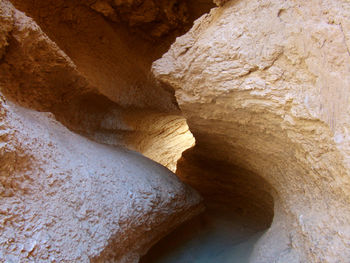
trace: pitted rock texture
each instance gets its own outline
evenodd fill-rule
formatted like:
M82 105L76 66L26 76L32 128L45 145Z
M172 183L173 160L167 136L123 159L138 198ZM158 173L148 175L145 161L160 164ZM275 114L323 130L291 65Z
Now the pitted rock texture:
M5 0L0 2L0 166L0 262L138 262L139 256L145 253L151 245L177 225L198 213L202 208L200 196L191 188L186 186L169 170L137 153L114 145L124 144L123 138L117 138L124 128L121 106L99 92L98 88L60 47L45 34L35 21L13 7L11 3ZM62 124L97 141L111 144L115 147L94 142L67 129ZM125 132L132 135L135 131L131 129ZM114 132L113 140L107 137ZM149 110L153 114L160 112Z
M203 164L218 161L225 161L227 166L243 168L261 177L271 186L269 190L274 199L274 218L270 228L257 244L251 262L350 262L350 210L349 206L350 180L349 175L350 162L349 107L350 65L349 47L350 41L350 5L348 1L315 0L311 1L230 1L197 20L191 31L176 40L168 52L152 66L157 78L175 89L178 103L196 140L196 146L191 151L192 159L201 156ZM182 165L185 170L178 166L178 174L201 190L202 179L195 166L191 169L185 158ZM242 172L243 189L254 190L254 183L259 189L262 184L250 180ZM213 178L230 181L213 170Z
M150 72L152 62L160 57L169 47L178 32L184 33L184 26L180 22L175 26L179 29L161 38L150 37L153 28L142 28L135 33L129 23L113 22L102 13L98 12L90 7L113 1L57 0L12 0L11 2L21 11L34 20L51 40L73 61L77 69L98 92L122 107L145 108L163 112L176 112L178 108L172 91L156 84ZM135 12L147 2L154 2L154 11L166 14L176 20L182 20L181 16L176 16L176 6L182 6L183 4L176 5L178 1L150 1L114 1L115 4L122 5L131 12ZM187 3L191 22L211 8L210 0L195 0ZM161 28L168 27L167 21L159 20L154 22ZM119 7L114 9L121 11Z
M87 83L80 83L78 79L73 87L68 87L64 80L73 78L68 77L69 73L55 74L57 79L51 82L61 85L57 89L65 87L70 90L80 86L93 89L95 93L101 94L122 107L145 108L163 112L179 110L173 99L173 93L155 84L150 72L151 63L160 56L163 49L160 42L146 40L131 32L124 26L120 24L112 24L102 16L88 7L85 1L51 0L47 1L19 0L12 0L13 4L28 17L32 18L33 22L27 17L27 21L17 22L22 24L22 35L15 37L14 42L22 42L26 53L30 53L31 57L42 60L50 57L43 53L45 49L36 43L37 39L34 34L44 34L73 63L75 68ZM32 77L36 77L37 74L45 74L45 69L35 73L36 68L34 66ZM47 66L56 66L54 63L46 60ZM29 29L34 22L37 30ZM29 34L28 31L39 31L43 32ZM21 61L15 61L14 65L24 63ZM28 54L13 54L21 57ZM30 71L26 68L21 70ZM69 69L73 73L75 70ZM21 85L30 85L31 83Z
M146 74L147 63L150 67L151 61L145 62L140 53L148 52L150 44L144 43L134 52L116 40L119 36L130 41L130 35L121 27L116 32L110 28L109 24L84 5L69 3L63 8L64 2L51 3L56 9L50 9L45 1L38 1L30 7L30 1L14 2L33 15L58 43L53 41L34 20L14 8L5 7L6 2L2 2L2 26L4 43L1 47L6 51L0 66L0 83L5 96L23 106L42 111L52 112L58 120L72 130L101 143L123 146L136 150L175 171L177 161L183 151L193 145L194 140L184 119L180 114L171 92L162 88L144 74L137 71L141 67ZM64 11L75 15L72 19L77 22L73 27L68 25L63 18ZM123 64L124 54L129 54L131 61ZM100 41L101 29L107 42ZM43 15L45 11L53 15ZM121 63L119 56L123 53ZM91 14L90 21L86 18ZM87 43L86 38L91 38Z
M189 16L187 2L183 0L107 0L99 0L97 1L91 1L90 6L91 8L107 17L113 21L117 21L120 20L126 22L129 26L149 32L151 37L160 37L170 33L173 30L181 28L189 22Z
M138 258L159 238L170 229L184 220L199 212L200 197L193 190L181 183L177 177L164 167L136 153L120 148L113 148L95 143L71 132L56 121L51 114L32 111L5 102L1 95L1 111L6 123L2 123L1 132L1 188L0 215L1 221L0 258L6 262L108 262L138 262Z

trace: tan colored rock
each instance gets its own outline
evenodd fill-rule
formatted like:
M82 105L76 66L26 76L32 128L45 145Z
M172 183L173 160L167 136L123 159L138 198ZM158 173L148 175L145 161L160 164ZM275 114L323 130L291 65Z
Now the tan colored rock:
M118 24L113 24L87 6L85 1L49 0L50 1L12 0L18 10L25 12L27 16L31 17L53 44L59 48L74 64L75 69L87 81L89 86L93 88L95 92L100 94L122 107L145 108L163 112L168 111L176 111L177 107L173 100L173 93L155 84L150 73L151 63L162 54L161 44L146 40L131 32L125 26ZM33 49L31 56L37 56L36 59L43 60L43 55ZM37 44L27 41L26 45L32 44L33 48L39 48ZM73 73L64 73L61 79L70 78L65 76ZM41 75L45 74L45 70L38 70ZM29 35L24 35L28 39L34 38ZM29 27L29 23L24 23L24 27ZM24 63L19 60L14 63ZM24 52L32 51L28 49ZM22 70L30 70L26 68Z
M203 179L195 166L190 170L191 162L186 163L186 158L204 157L203 165L220 160L233 169L245 169L263 178L271 186L270 193L274 198L274 218L271 226L256 246L251 262L350 262L350 210L349 205L350 181L349 176L350 160L349 109L350 63L349 49L350 19L350 5L348 1L315 0L311 1L232 1L197 20L191 31L179 38L162 58L154 63L153 70L157 78L175 89L178 103L188 121L189 126L196 139L196 146L182 162L178 170L181 176L201 191L205 192L200 183ZM261 188L261 183L250 180L245 173L241 173L243 194L247 196L255 188ZM256 200L256 206L269 203L262 198ZM213 169L211 178L221 178ZM223 184L233 181L222 177ZM210 180L210 176L205 176L205 180Z
M183 116L164 114L165 113L144 112L141 116L139 112L129 113L131 112L125 114L123 119L125 124L136 132L125 135L123 139L128 147L141 153L147 157L163 165L174 172L176 171L177 163L184 151L194 146L195 144L195 140L192 134L189 130L187 123Z
M8 44L7 39L9 33L12 29L13 23L12 13L12 9L7 6L5 2L0 2L0 59L2 59L2 57Z
M136 59L126 67L120 62L116 56L130 51L124 50L125 46L116 46L114 41L118 34L108 29L108 23L92 12L97 20L97 24L109 32L104 35L108 42L104 44L95 39L98 32L92 31L83 31L96 25L89 21L81 22L78 28L69 29L61 25L61 21L53 16L40 16L47 6L37 1L33 8L38 7L33 11L23 3L16 3L34 14L60 45L66 47L69 56L54 42L43 31L33 20L17 10L10 18L15 20L10 37L11 45L7 47L7 52L0 67L1 83L2 89L7 98L11 98L24 106L38 110L52 112L58 120L72 130L99 142L111 145L121 145L137 151L175 171L177 161L180 157L182 152L193 145L194 140L183 117L181 117L173 100L172 93L157 85L144 74L137 75L141 66L146 71L143 59ZM81 13L76 15L83 19L89 9L83 5ZM81 38L91 37L91 41L83 44ZM62 18L61 8L54 9ZM118 50L115 55L110 54L110 49ZM124 31L120 29L119 33L126 38ZM139 86L134 82L145 83L145 86ZM97 50L90 53L96 43ZM73 34L74 30L79 31L78 36ZM59 8L64 3L55 3ZM67 9L74 11L74 5ZM118 71L121 67L125 67L122 72ZM137 57L132 52L130 57ZM126 109L127 105L134 109ZM146 47L144 53L150 48Z
M219 6L222 6L230 0L213 0L214 3Z
M139 256L145 253L151 245L173 228L185 220L200 212L202 208L199 195L183 183L169 170L137 153L121 147L113 147L97 143L74 133L58 122L56 118L73 130L85 129L84 132L99 141L96 135L99 129L117 123L114 131L123 128L123 123L119 123L118 114L119 105L99 93L97 88L79 69L73 61L56 43L52 41L32 19L16 9L7 1L0 1L0 29L1 33L0 49L3 53L0 63L0 243L0 262L138 262ZM102 118L98 120L93 119L97 116Z

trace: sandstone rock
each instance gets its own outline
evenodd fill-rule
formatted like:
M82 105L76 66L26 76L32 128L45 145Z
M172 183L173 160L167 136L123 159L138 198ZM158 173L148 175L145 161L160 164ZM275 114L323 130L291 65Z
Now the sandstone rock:
M219 6L222 6L230 0L214 0L214 3Z
M94 89L87 81L81 73L77 71L76 66L73 62L40 28L34 21L23 13L13 8L6 0L2 2L3 6L8 3L7 7L11 12L12 25L11 32L7 37L8 45L0 67L0 72L1 76L0 82L3 93L6 93L6 97L11 98L19 103L23 106L34 108L38 110L51 111L55 108L72 100L76 94L82 94Z
M2 59L2 57L5 51L5 49L8 44L7 40L8 34L11 31L13 22L12 16L12 12L13 10L5 3L7 2L1 2L0 5L0 53L0 59Z
M152 0L116 0L114 1L111 0L107 1L99 1L91 5L93 9L101 13L115 22L118 18L123 21L128 23L132 27L148 31L152 37L161 37L176 29L180 28L188 22L188 14L186 1L180 0L173 0L169 1L159 0L156 1Z
M1 129L1 170L0 233L0 258L8 262L105 262L109 260L115 262L138 262L138 258L158 239L170 229L184 220L199 212L199 196L189 188L185 186L169 170L138 154L127 150L100 145L74 134L61 125L49 114L36 112L19 107L9 102L5 103L1 95L2 124Z
M99 144L72 132L58 122L56 118L73 130L85 129L85 133L99 141L96 135L98 128L114 127L116 129L123 127L118 118L119 105L99 93L96 85L80 71L73 60L52 41L32 19L16 9L7 1L0 1L0 47L2 58L0 62L0 254L0 261L9 262L138 262L139 256L145 253L152 244L181 222L193 216L202 209L199 195L190 188L181 183L177 177L167 169L135 152L119 147ZM102 116L101 120L93 120L97 116ZM101 111L93 112L94 108Z
M135 262L153 243L176 226L201 210L200 197L167 169L124 147L138 151L175 171L178 158L182 155L177 171L181 179L197 189L207 200L249 220L257 231L270 227L256 245L251 259L251 263L290 262L350 262L350 179L349 93L350 75L350 5L347 0L278 1L213 1L219 6L197 21L190 32L178 39L162 59L154 63L153 70L160 83L150 74L150 67L187 23L213 5L212 1L98 0L80 1L58 0L13 0L17 10L6 0L0 3L0 193L0 260L7 262ZM194 138L188 128L186 119L196 139L196 146L181 154L186 149L194 145Z
M131 128L135 132L125 135L123 139L128 147L165 166L169 169L174 172L176 171L177 163L184 151L194 146L195 144L195 140L192 134L189 130L186 120L182 116L165 114L163 113L145 112L141 115L137 112L132 113L128 112L124 116L123 120L126 125Z
M211 161L225 161L227 166L244 168L260 176L271 185L270 193L274 198L274 217L272 225L256 246L252 262L349 262L350 255L349 160L349 97L350 71L349 38L350 4L346 1L315 0L311 1L265 1L231 1L197 20L191 31L176 40L169 51L153 65L153 71L158 79L173 87L180 107L188 121L189 126L196 139L196 146L189 155L204 156L208 161L202 161L203 165ZM202 180L195 167L191 170L185 158L182 162L186 170L177 169L183 178L195 185ZM246 178L244 189L254 189L254 184L262 185L249 179L243 172L240 177ZM221 178L213 170L213 178Z
M91 89L107 98L122 107L145 108L163 112L168 111L178 111L177 105L173 100L173 93L155 84L150 73L151 62L159 57L163 51L161 44L145 40L134 33L128 31L126 27L119 24L113 25L101 16L89 8L84 1L51 0L47 1L19 0L12 1L18 10L24 12L35 21L22 22L22 34L17 37L18 41L25 40L20 48L25 49L22 53L27 53L31 52L30 56L34 57L47 67L54 67L58 62L49 60L51 55L43 54L37 42L37 35L43 38L49 38L51 43L44 44L53 50L58 49L66 56L59 62L66 64L67 56L75 69L67 69L65 73L58 72L60 81L51 81L52 86L58 82L62 81L59 90L66 86L67 90L73 90L80 86ZM76 88L70 83L66 84L63 80L72 79L69 75L79 71L80 79L84 79L85 83L79 83L83 80L77 80ZM18 61L22 57L26 58L26 54L14 54L9 50L12 56L18 56L16 61L11 63L22 65L24 61ZM35 68L33 70L38 74L44 75L46 71ZM32 23L36 24L36 30L30 29ZM25 71L30 71L30 67L19 69ZM35 78L36 74L32 74L30 78ZM26 85L31 85L32 81L28 81ZM34 30L33 35L27 33ZM21 81L16 77L15 81Z
M72 130L101 143L123 146L136 150L175 171L176 163L183 151L193 145L194 140L183 117L179 113L170 92L158 86L151 86L149 78L141 74L136 77L131 77L129 73L138 73L138 65L144 66L139 59L133 61L134 68L130 68L122 72L118 71L120 65L116 57L109 52L109 44L98 46L99 50L89 53L91 47L87 45L82 46L82 41L71 32L67 32L65 27L63 36L57 20L51 21L51 17L45 17L41 19L39 15L45 7L36 2L36 13L27 6L22 7L35 15L49 31L61 46L71 46L66 50L69 56L30 18L19 11L12 8L10 19L14 20L9 37L11 44L7 47L7 51L0 68L0 83L7 98L11 98L23 106L42 111L52 112L58 120ZM146 85L133 90L135 78L137 82L148 82ZM112 43L117 34L109 31L105 35ZM91 31L79 34L92 37L90 43L94 41L95 33ZM101 26L109 27L106 22L98 20ZM122 47L119 52L129 52ZM112 70L121 74L111 75ZM86 10L79 15L84 17ZM131 111L126 106L134 107ZM113 44L110 48L117 49ZM59 8L54 11L60 13ZM119 90L118 85L123 86Z

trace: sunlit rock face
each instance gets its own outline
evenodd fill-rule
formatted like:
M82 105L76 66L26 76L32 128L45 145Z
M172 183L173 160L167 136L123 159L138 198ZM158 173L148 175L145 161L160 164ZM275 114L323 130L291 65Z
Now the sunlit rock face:
M251 262L348 262L350 257L349 159L350 145L349 125L350 47L350 5L348 1L271 1L229 1L198 20L190 31L178 39L164 56L153 64L153 71L158 79L175 89L177 101L196 140L196 146L185 155L178 168L178 174L200 191L205 192L206 181L211 177L198 172L198 165L193 165L194 160L205 165L215 161L236 170L233 181L240 182L245 197L256 188L273 196L274 218L271 226L255 247ZM220 179L223 185L232 181L225 172L212 170L213 185ZM255 206L262 210L272 206L266 194L255 200ZM259 176L264 180L252 180L241 169ZM265 181L269 187L263 187Z
M0 1L0 193L0 261L9 262L138 262L140 255L146 253L150 246L176 226L200 212L202 208L200 196L192 189L181 182L171 171L143 156L120 145L132 147L134 141L145 152L150 146L142 146L143 140L157 140L164 144L161 131L175 120L180 131L173 133L169 140L178 140L182 134L189 134L189 146L193 144L193 139L171 96L155 101L155 108L147 107L146 101L154 96L149 93L136 99L132 97L125 105L120 105L117 100L113 100L101 91L102 84L94 81L77 63L82 66L82 60L73 59L52 40L33 19L17 9L8 1ZM161 113L168 119L170 110L175 117L162 124L160 117L147 131L148 125L134 119L140 117L146 119ZM170 153L164 160L170 166L177 162ZM141 109L126 109L129 104L138 104ZM105 68L100 68L97 79L106 74ZM171 93L159 87L158 95ZM100 29L109 28L103 22ZM181 153L177 152L173 154L178 158ZM82 48L82 58L86 54ZM158 149L158 157L163 149Z
M34 20L17 12L14 16L21 16L14 27L11 15L4 13L2 17L4 30L8 28L15 28L8 38L4 38L8 43L6 55L0 69L2 86L6 96L14 99L23 106L53 113L57 119L72 130L88 137L98 142L113 145L121 145L140 152L174 171L182 152L193 145L194 140L183 117L181 116L172 91L157 84L149 73L152 61L161 55L168 40L150 40L136 34L123 25L107 20L100 14L90 9L86 2L58 1L15 1L16 6L34 18ZM6 36L8 29L2 36Z
M207 230L218 231L220 238L208 240L211 247L220 243L231 256L231 247L245 235L257 232L259 240L245 256L253 263L348 262L350 257L350 210L349 206L350 130L349 104L350 68L350 5L347 0L275 1L214 0L219 7L197 20L189 32L176 40L167 53L159 59L179 34L186 31L191 21L213 7L212 1L154 0L58 0L2 0L0 6L0 260L14 262L136 262L158 240L181 223L202 211L201 199L195 189L202 195L209 210L179 231L178 243L199 230L209 238ZM211 252L198 241L199 257L205 259ZM167 167L163 167L133 151L134 150ZM188 249L183 254L184 258L192 258ZM229 243L226 235L237 235ZM175 171L186 185L168 170Z
M172 90L157 83L150 72L152 62L163 54L178 32L182 32L188 23L182 22L177 25L177 30L171 30L161 38L148 37L152 29L148 26L141 31L135 31L140 25L131 26L119 20L112 20L92 8L92 1L53 1L13 0L14 5L33 19L26 18L19 29L16 28L8 41L12 43L8 48L6 57L0 72L3 77L0 80L6 90L6 97L15 96L17 101L23 106L52 112L58 120L70 129L101 143L126 146L137 151L175 171L177 162L182 152L192 146L194 141L185 121L178 108ZM213 5L210 0L200 0L188 4L188 22L199 16ZM164 9L167 1L163 1L154 6L157 12ZM27 26L32 23L46 33L42 35ZM128 6L130 12L139 0ZM159 25L168 23L157 20ZM121 1L120 5L127 5L126 1ZM98 6L104 1L95 1ZM175 5L176 1L173 2L167 5ZM47 44L46 38L51 44ZM172 12L177 12L175 8Z

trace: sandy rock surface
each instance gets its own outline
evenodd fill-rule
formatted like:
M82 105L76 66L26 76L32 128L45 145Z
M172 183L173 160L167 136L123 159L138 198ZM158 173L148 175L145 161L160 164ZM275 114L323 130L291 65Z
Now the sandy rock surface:
M1 221L0 258L8 262L89 262L106 262L106 260L118 260L115 262L137 262L139 255L145 252L152 243L176 224L198 212L199 196L183 184L169 170L138 154L121 148L114 148L98 144L72 133L55 120L50 114L32 111L5 102L2 96L1 111L6 111L3 115L1 153L1 190L0 213Z
M138 153L119 147L94 142L71 131L62 125L63 122L72 129L86 128L85 133L93 133L95 126L94 117L99 115L108 118L97 121L109 126L108 117L100 112L92 114L88 109L101 108L102 103L109 111L119 109L118 105L102 96L65 52L43 32L34 20L14 8L9 1L0 1L0 75L0 262L138 262L139 256L145 253L151 245L177 225L196 214L202 209L199 195L189 187L185 186L171 171ZM87 108L78 106L86 101L90 102ZM115 124L120 122L118 118L112 118ZM73 109L81 109L77 112L69 111Z
M183 0L115 0L117 1L109 0L100 0L98 1L90 1L90 7L113 21L117 21L120 20L125 22L132 27L150 32L150 37L161 37L176 29L180 28L185 24L189 22L189 15L187 2Z
M178 103L188 121L189 126L196 139L196 145L184 158L178 169L182 178L200 190L209 183L200 176L196 167L189 169L196 157L203 167L212 161L225 161L227 166L244 168L263 178L271 186L270 193L274 199L274 218L271 226L255 248L252 262L350 262L350 212L349 145L350 52L350 5L348 1L272 1L231 1L198 19L190 32L177 39L168 52L152 66L157 78L175 89ZM261 186L243 173L240 180L246 179L242 188L245 195ZM213 170L213 179L231 182L221 173ZM268 204L262 197L255 200L257 206ZM186 159L193 159L186 164Z
M175 171L176 163L183 151L193 145L194 140L184 119L180 114L171 92L157 85L148 77L151 60L158 51L152 47L152 54L146 58L145 54L151 54L149 43L129 33L120 26L114 29L102 17L78 2L56 2L50 4L43 1L16 1L16 5L34 17L35 21L24 13L2 2L1 28L4 32L3 49L6 45L6 53L0 66L0 83L5 96L26 107L42 111L52 112L58 120L70 129L101 143L112 145L124 146L137 151ZM66 21L68 12L71 16L71 25ZM132 47L130 43L139 43Z
M251 230L265 231L254 246L250 263L340 263L350 263L350 90L350 4L348 0L274 1L215 0L216 7L196 21L189 32L176 40L167 53L152 65L153 76L150 70L153 61L159 58L179 32L184 32L187 24L213 6L210 0L183 1L127 0L70 1L66 0L11 0L1 0L0 8L0 262L137 262L150 246L180 223L200 212L202 208L201 199L197 193L183 183L169 170L133 151L137 151L175 171L182 180L197 190L207 202L228 208L231 213L252 224Z

